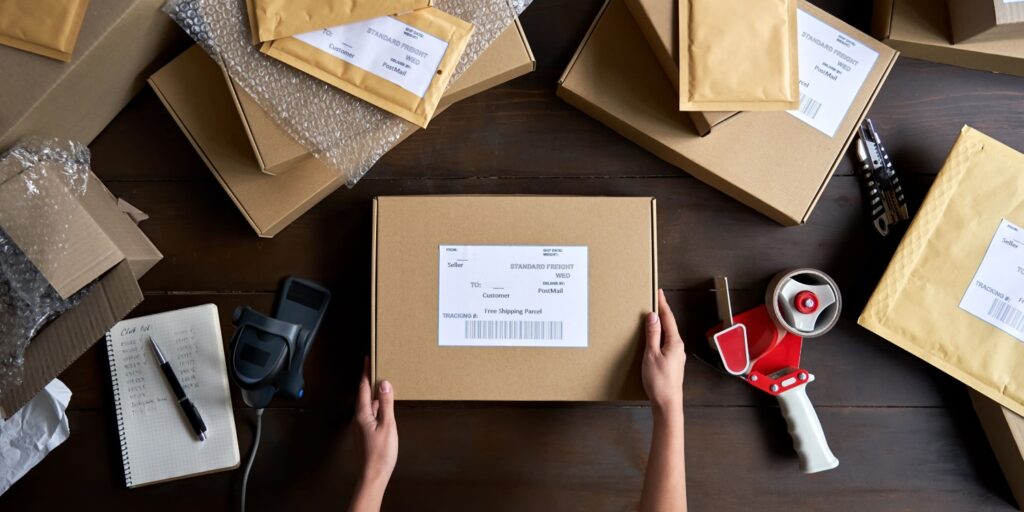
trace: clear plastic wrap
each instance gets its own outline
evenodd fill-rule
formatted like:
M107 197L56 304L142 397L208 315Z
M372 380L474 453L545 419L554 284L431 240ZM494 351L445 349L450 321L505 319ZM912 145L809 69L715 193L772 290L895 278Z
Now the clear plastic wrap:
M84 288L67 299L62 298L34 264L0 226L0 327L0 395L8 389L21 383L25 350L32 338L52 319L76 305L90 288ZM0 184L13 180L9 185L22 187L24 196L55 211L63 211L60 204L84 195L88 184L90 153L84 145L73 142L51 139L32 138L21 141L0 156ZM49 238L42 242L60 253L66 242L66 232L61 230L48 230ZM64 187L43 186L43 182L58 178Z
M244 0L169 0L163 9L219 63L226 71L286 132L330 167L343 174L348 185L353 186L386 151L396 143L410 123L262 54L252 42ZM474 24L475 31L452 77L453 82L478 58L532 0L436 0L435 7Z

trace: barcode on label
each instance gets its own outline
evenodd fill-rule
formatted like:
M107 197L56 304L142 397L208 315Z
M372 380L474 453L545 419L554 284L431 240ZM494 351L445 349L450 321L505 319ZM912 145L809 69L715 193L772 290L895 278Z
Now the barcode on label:
M799 111L812 119L816 118L822 104L816 100L802 93L800 95L800 102Z
M998 298L995 298L987 314L994 319L1018 331L1024 330L1024 312L1015 308L1008 303Z
M512 321L490 320L466 320L465 325L465 339L488 340L502 339L515 340L563 340L563 321Z

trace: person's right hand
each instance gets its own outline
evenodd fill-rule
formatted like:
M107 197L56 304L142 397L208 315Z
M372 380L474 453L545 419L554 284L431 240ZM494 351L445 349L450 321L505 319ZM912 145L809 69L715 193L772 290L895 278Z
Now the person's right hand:
M388 381L382 381L378 387L378 398L373 400L368 360L364 364L364 372L360 382L355 417L356 429L362 445L364 456L363 474L351 510L358 511L379 510L385 489L396 464L398 455L398 434L394 411L394 389Z
M686 357L683 340L679 334L676 322L663 291L658 289L659 313L649 313L646 319L646 342L642 365L642 379L645 390L654 407L663 411L677 408L681 411L683 399L683 380Z

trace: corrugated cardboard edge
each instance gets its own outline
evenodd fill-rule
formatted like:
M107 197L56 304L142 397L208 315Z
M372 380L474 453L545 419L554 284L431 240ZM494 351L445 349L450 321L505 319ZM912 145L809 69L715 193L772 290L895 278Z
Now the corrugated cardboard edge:
M0 398L0 418L7 419L46 386L48 382L61 373L102 337L105 332L143 300L143 295L127 263L121 262L102 277L78 306L63 314L42 330L29 345L25 354L24 380L21 384L6 391ZM96 318L94 314L97 310L104 318ZM59 330L68 331L66 336L60 335Z
M973 390L969 391L974 408L991 447L1020 509L1024 510L1024 418Z
M651 232L652 262L653 291L651 312L659 313L658 300L659 287L658 268L658 255L657 210L657 202L655 198L651 198Z
M906 57L966 68L1020 76L1024 76L1024 58L979 52L953 46L938 46L902 40L893 38L892 32L896 0L875 0L872 27L873 35L882 42L899 51ZM1024 46L1024 37L1020 43ZM948 33L944 36L949 37Z
M984 150L986 145L1003 145L968 126L964 126L943 167L897 249L880 282L890 283L883 289L875 289L857 321L862 326L942 371L1018 414L1024 415L1024 406L1004 396L1000 390L968 374L939 356L926 351L914 343L897 343L890 340L904 339L903 333L888 326L892 305L899 301L918 260L922 257L927 241L938 226L947 207L967 170L967 166L961 166L959 174L954 174L950 165L951 161L966 159Z
M373 385L372 389L376 391L377 375L377 290L378 286L377 277L377 266L379 235L378 218L378 198L374 197L372 207L372 233L371 256L371 339L369 355L370 373L370 380Z

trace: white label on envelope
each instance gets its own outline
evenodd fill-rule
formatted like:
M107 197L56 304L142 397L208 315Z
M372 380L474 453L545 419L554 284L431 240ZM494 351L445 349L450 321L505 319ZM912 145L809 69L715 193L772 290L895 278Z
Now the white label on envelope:
M422 98L426 92L448 47L448 42L388 16L323 29L293 36L299 40L393 83Z
M968 287L960 303L960 308L1012 336L1020 341L1024 341L1024 230L1003 218L974 277Z
M588 347L588 248L584 246L545 246L441 245L439 251L439 287L438 342L440 346L540 347Z
M834 136L878 58L878 52L857 40L846 35L802 10L798 10L797 16L800 105L798 109L789 111L789 113L830 137Z
M1003 0L1004 5L1005 4L1016 3L1024 2L1024 0Z

